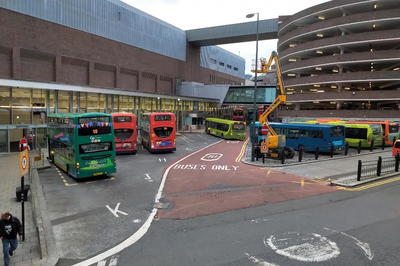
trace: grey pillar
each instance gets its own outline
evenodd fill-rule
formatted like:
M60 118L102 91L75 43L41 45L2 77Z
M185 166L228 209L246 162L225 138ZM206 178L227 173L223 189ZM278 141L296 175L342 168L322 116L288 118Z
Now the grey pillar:
M159 104L159 112L163 111L162 110L162 100L160 97Z
M136 96L134 96L133 99L133 112L132 113L136 115L137 114L136 109L137 105L136 107Z
M54 113L58 113L58 90L55 90L54 93Z
M105 96L105 113L109 113L109 96L107 93Z
M77 92L77 113L80 113L81 112L80 107L80 95L81 97L80 92Z
M48 90L46 90L46 116L50 114L50 91Z
M111 113L115 112L114 111L114 95L111 95Z
M156 112L159 112L159 101L157 97L156 102Z
M73 113L73 93L71 90L69 93L69 112L72 113Z

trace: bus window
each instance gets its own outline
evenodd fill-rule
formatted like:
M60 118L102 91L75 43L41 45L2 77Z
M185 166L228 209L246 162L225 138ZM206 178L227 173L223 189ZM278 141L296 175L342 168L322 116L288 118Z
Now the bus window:
M311 136L310 131L311 130L301 129L300 130L300 137L310 137Z
M288 138L291 139L298 139L299 137L299 130L297 129L289 129L289 133Z
M132 129L115 129L114 132L115 137L120 140L126 140L130 138L134 132L134 130ZM115 118L117 118L116 116ZM115 119L114 120L115 122Z
M332 128L331 129L331 137L342 137L344 135L344 131L342 127L334 127Z
M359 139L367 139L367 129L365 128L346 128L345 134L346 138Z
M312 130L312 137L318 139L323 139L324 137L324 132L321 130Z
M171 127L156 127L158 128L154 128L154 132L157 136L157 137L161 138L165 138L169 137L172 133L173 132L173 128Z
M100 142L96 143L82 144L79 146L80 154L91 153L97 152L108 151L112 150L112 143L110 142Z

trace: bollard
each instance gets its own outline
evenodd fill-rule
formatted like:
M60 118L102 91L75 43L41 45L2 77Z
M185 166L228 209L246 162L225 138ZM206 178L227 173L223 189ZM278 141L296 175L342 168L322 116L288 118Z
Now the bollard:
M349 155L348 154L349 144L348 142L345 142L345 156Z
M381 147L383 151L385 148L385 138L382 138L382 146Z
M318 160L319 156L319 145L316 146L315 156L315 160Z
M377 176L380 176L381 174L382 161L382 157L380 156L378 157L377 172Z
M281 151L281 164L284 164L285 162L285 153L283 148Z
M333 158L334 154L334 146L332 143L330 150L330 157Z
M360 139L358 146L358 154L360 154L361 150L361 141Z
M265 153L262 153L263 163L264 165L265 163Z
M372 139L370 149L371 153L372 152L374 147L374 139Z
M399 169L400 155L398 152L395 157L395 172L398 172Z
M304 148L300 147L299 152L299 162L301 162L303 157L303 149Z
M362 161L360 160L358 160L358 164L357 175L357 181L360 181L361 177L362 163Z

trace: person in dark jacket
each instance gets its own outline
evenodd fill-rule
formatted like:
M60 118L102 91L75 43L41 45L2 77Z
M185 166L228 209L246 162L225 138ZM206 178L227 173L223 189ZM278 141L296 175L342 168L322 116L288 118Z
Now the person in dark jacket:
M22 227L21 223L18 218L12 216L8 211L4 211L1 213L0 226L0 238L2 241L3 246L4 262L4 266L9 266L10 260L10 256L14 256L14 252L17 248L18 244L17 233L21 241L22 239Z

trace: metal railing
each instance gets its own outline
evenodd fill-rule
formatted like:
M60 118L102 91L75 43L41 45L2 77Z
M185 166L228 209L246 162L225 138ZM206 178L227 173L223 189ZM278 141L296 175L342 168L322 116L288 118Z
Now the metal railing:
M362 162L362 160L358 160L357 175L357 181L366 180L388 174L394 173L399 171L400 158L400 154L398 154L392 158L383 158L379 156L377 161L366 161Z

